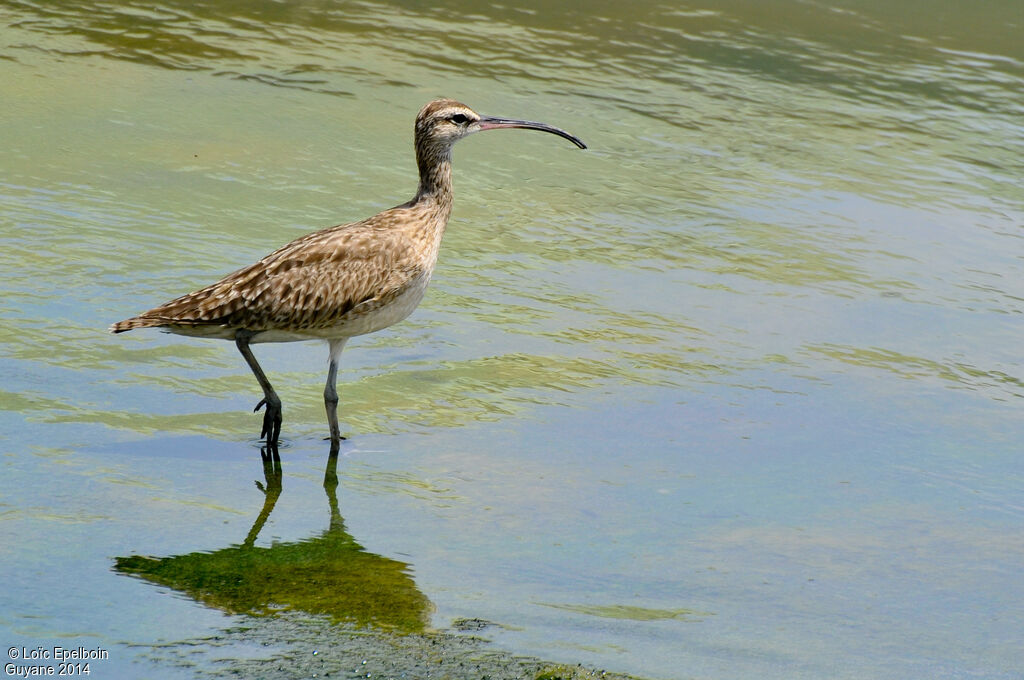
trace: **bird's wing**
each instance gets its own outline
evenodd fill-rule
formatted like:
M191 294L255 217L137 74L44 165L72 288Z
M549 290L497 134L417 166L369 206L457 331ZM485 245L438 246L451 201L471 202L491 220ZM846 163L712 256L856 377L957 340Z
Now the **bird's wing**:
M281 327L298 330L330 327L359 303L392 297L421 272L409 250L391 229L369 221L334 227L300 237L255 263L228 275L214 284L180 297L112 327L113 332L146 326L190 326L223 325L257 331Z

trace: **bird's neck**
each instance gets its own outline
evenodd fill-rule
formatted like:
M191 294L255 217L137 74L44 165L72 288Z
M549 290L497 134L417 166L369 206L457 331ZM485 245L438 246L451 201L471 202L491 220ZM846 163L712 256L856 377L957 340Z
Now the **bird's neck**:
M451 160L451 148L441 149L419 149L417 153L417 162L419 170L419 187L413 203L433 202L443 209L450 211L452 200Z

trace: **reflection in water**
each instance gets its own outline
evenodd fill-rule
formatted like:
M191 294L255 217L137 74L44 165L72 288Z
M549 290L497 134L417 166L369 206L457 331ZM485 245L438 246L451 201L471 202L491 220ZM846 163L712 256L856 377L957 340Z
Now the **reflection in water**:
M330 507L330 526L320 537L263 547L254 544L282 492L282 471L280 460L263 450L265 484L256 483L265 496L264 505L242 544L211 552L197 552L162 558L135 556L116 558L115 570L184 592L201 603L235 614L265 615L282 608L327 615L337 620L408 632L422 631L428 623L431 603L418 589L409 574L407 564L365 551L345 530L337 500L337 454L332 452L325 472L324 485Z

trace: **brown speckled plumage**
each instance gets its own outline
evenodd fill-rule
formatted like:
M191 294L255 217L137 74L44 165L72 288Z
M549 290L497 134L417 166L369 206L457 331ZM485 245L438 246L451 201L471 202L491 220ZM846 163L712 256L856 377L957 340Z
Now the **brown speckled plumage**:
M275 454L281 421L280 401L249 349L249 343L323 339L330 343L330 368L325 394L333 450L341 439L337 425L335 380L340 353L347 338L379 330L405 318L419 304L436 262L440 243L451 212L451 148L458 139L480 130L516 127L544 130L566 138L583 149L583 142L561 130L539 123L479 116L463 104L449 99L437 99L422 108L415 121L415 144L420 183L414 199L359 222L331 227L300 237L253 264L232 273L217 282L111 326L113 333L154 326L179 334L234 340L264 389L264 400L256 407L267 406L262 434Z
M278 330L319 339L336 328L341 333L347 320L363 317L387 305L416 281L432 272L450 209L450 200L439 202L425 202L393 208L361 222L328 228L299 238L258 261L202 289L181 297L110 327L116 333L142 327L164 327L177 333L233 338L237 328L257 333Z

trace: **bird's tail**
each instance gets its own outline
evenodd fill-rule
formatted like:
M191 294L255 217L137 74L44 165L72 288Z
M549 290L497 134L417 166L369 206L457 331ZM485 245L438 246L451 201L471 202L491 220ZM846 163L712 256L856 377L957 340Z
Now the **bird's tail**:
M109 332L116 334L132 330L137 328L154 327L165 325L165 321L158 319L139 317L134 317L112 324L109 328Z

